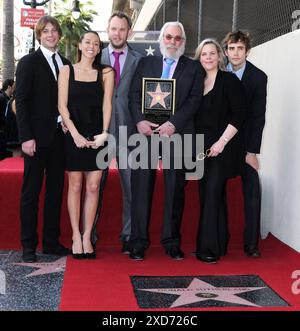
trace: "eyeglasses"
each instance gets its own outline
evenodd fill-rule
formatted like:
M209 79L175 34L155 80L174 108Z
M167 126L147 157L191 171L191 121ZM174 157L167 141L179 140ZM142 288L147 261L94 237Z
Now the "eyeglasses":
M170 40L174 39L175 42L179 42L185 39L180 36L173 36L169 34L168 34L164 36L166 40L170 41Z

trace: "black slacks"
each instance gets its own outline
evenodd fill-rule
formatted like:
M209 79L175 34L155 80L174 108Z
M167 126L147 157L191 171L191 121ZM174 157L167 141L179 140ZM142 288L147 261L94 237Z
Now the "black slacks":
M249 251L257 249L260 236L260 224L261 202L261 187L258 172L252 167L246 163L245 164L241 175L243 192L244 202L244 216L245 220L244 231L244 250ZM227 252L227 245L229 241L230 236L228 226L227 208L226 195L226 184L225 182L221 209L219 217L219 222L221 225L221 230L219 234L221 238L223 235L223 251Z
M225 230L224 223L220 221L220 217L225 180L224 171L221 162L216 158L213 158L205 160L205 169L203 178L199 182L199 192L200 206L201 210L197 234L196 241L196 253L204 257L218 257L225 254L224 250Z
M245 217L244 240L244 248L246 251L249 250L257 249L260 235L260 224L261 202L261 187L259 178L258 173L254 168L247 164L245 164L245 168L242 176L242 180L244 199Z
M38 212L39 198L44 178L45 176L45 195L43 213L43 247L54 247L58 244L58 240L60 233L60 219L64 180L64 147L62 128L58 128L53 142L50 146L37 148L37 150L33 157L26 155L24 157L24 168L23 181L20 206L21 228L21 241L24 249L36 249L38 242L37 226L38 218Z
M152 202L156 176L156 169L150 169L151 150L149 146L149 150L144 152L148 154L148 169L132 169L131 174L132 201L131 206L131 231L130 242L133 247L146 249L150 245L149 228L152 208L160 209L163 205L163 220L161 238L161 244L166 248L173 246L179 246L181 238L180 229L181 223L181 219L178 215L182 214L184 194L182 194L185 184L184 169L175 169L174 164L174 159L170 158L170 165L169 169L163 169L164 181L164 199L161 200L158 205L152 207Z

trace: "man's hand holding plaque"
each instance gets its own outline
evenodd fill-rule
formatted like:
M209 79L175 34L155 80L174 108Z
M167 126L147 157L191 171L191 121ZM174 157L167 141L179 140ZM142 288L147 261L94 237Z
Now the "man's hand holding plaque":
M139 133L148 136L152 135L156 131L155 127L156 129L159 125L146 120L144 120L137 123L137 128Z

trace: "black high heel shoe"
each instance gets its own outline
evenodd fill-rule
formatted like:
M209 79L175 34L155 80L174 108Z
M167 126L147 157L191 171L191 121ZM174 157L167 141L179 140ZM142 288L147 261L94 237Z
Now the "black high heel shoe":
M83 253L73 253L73 244L72 247L72 257L75 259L81 259L85 258L85 254Z
M93 252L89 253L83 253L84 257L87 259L95 259L96 258L96 254L95 249Z
M84 258L89 259L95 259L96 257L96 243L91 243L92 245L93 250L94 251L90 252L83 253L84 257Z

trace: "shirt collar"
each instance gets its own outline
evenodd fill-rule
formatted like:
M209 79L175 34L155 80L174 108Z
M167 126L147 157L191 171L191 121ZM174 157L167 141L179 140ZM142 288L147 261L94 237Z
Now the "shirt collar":
M51 58L53 54L57 54L57 50L54 52L53 52L41 45L40 48L42 52L44 55L45 56Z
M179 59L180 58L176 59L173 59L174 61L172 65L172 66L178 63ZM167 63L166 62L165 60L169 57L163 56L163 63Z
M231 63L228 63L227 67L227 71L234 73L240 80L242 79L245 69L246 65L246 61L244 64L239 70L235 71L234 70Z
M110 43L108 46L109 55L113 55L111 54L115 51L116 52L118 51L114 49L113 48ZM127 55L128 51L128 46L126 45L122 51L125 56Z

